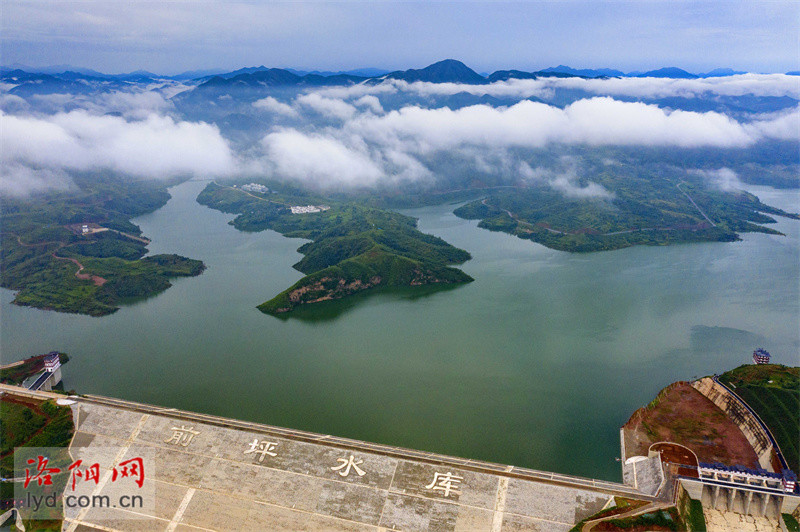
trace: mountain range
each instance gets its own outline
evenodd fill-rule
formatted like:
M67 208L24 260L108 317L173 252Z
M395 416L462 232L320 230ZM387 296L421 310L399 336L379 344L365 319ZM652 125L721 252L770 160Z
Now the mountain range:
M37 75L51 76L64 81L95 81L146 82L160 80L186 81L201 84L221 85L219 79L230 80L235 84L256 85L330 85L368 80L396 79L411 82L420 81L436 83L453 82L468 84L477 84L512 79L534 79L538 77L582 77L587 78L610 77L649 77L687 79L737 75L746 72L725 68L718 68L705 73L694 74L676 67L668 67L642 72L636 71L626 73L620 70L607 68L589 69L578 69L563 65L530 72L515 70L500 70L487 75L481 75L461 62L453 59L445 59L421 69L390 71L377 68L363 68L344 71L306 71L289 68L270 68L265 66L247 67L227 72L222 69L193 70L167 76L143 70L119 74L105 74L95 70L67 65L57 65L46 67L34 67L18 64L0 67L1 78ZM793 71L786 74L798 74Z

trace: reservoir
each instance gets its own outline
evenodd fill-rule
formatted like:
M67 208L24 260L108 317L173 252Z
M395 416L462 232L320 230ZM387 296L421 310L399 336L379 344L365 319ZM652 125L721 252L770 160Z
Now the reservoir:
M668 383L723 371L749 362L753 348L763 347L772 353L774 362L797 366L800 350L800 222L781 218L773 226L788 236L745 233L741 242L642 247L588 254L563 253L506 234L489 232L453 215L454 204L403 211L419 219L419 228L470 252L474 258L461 267L476 281L453 289L388 291L303 310L287 320L265 315L254 308L303 277L290 267L302 257L296 250L303 242L271 231L244 234L226 223L233 217L199 205L194 200L206 183L188 182L171 189L172 199L160 210L133 220L151 240L150 253L176 253L205 261L207 269L200 277L179 279L166 292L99 319L12 306L13 292L0 290L2 361L6 362L57 349L73 356L62 372L67 389L446 454L611 480L620 480L619 429L635 409L649 402ZM749 187L763 202L794 212L800 204L800 192Z

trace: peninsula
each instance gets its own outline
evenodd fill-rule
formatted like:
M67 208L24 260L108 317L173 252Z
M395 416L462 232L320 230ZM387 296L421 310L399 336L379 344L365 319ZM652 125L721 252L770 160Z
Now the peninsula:
M563 251L580 252L614 250L636 245L666 245L680 243L713 241L730 242L738 240L741 232L782 233L764 225L776 223L771 214L800 220L799 216L765 204L754 195L743 190L723 189L710 185L698 176L685 172L681 175L663 175L652 168L618 164L611 170L597 172L591 178L572 182L536 183L523 186L508 186L489 189L483 198L472 201L455 210L455 214L463 218L480 220L479 227L504 232ZM558 188L563 185L568 188L567 192Z
M149 242L129 219L159 209L170 198L166 183L99 176L75 179L78 189L24 199L5 200L0 223L2 286L16 291L15 304L56 311L102 316L113 313L124 303L158 294L171 286L170 278L199 275L204 269L203 262L172 254L146 255Z
M197 197L199 203L225 212L240 214L231 223L240 230L253 231L272 229L286 236L312 240L297 250L306 256L293 267L307 275L289 288L257 307L263 312L275 315L286 313L302 305L343 298L356 293L380 287L467 283L473 280L468 274L450 266L470 260L469 253L453 246L439 238L419 231L413 218L391 211L365 206L352 202L332 202L294 190L275 194L251 192L239 186L226 186L211 182ZM323 208L314 207L323 201L327 203ZM307 205L306 209L297 209L297 205Z

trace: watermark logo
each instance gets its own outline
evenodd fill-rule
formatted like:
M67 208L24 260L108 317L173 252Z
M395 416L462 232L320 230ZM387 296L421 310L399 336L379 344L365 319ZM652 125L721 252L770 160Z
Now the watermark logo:
M76 519L80 521L102 522L106 520L141 519L143 514L152 514L155 508L154 458L152 449L144 449L135 453L130 450L110 447L86 447L69 450L65 448L16 448L14 454L14 477L3 481L14 483L14 504L24 520L41 520Z

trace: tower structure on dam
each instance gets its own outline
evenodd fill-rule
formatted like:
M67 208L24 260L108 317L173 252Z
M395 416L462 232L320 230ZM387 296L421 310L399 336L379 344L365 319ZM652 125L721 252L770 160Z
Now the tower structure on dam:
M60 358L58 352L55 351L48 353L44 359L44 365L45 371L51 373L50 384L53 386L57 385L62 379Z
M753 362L756 364L768 364L770 361L770 356L769 352L762 348L757 348L753 353Z

